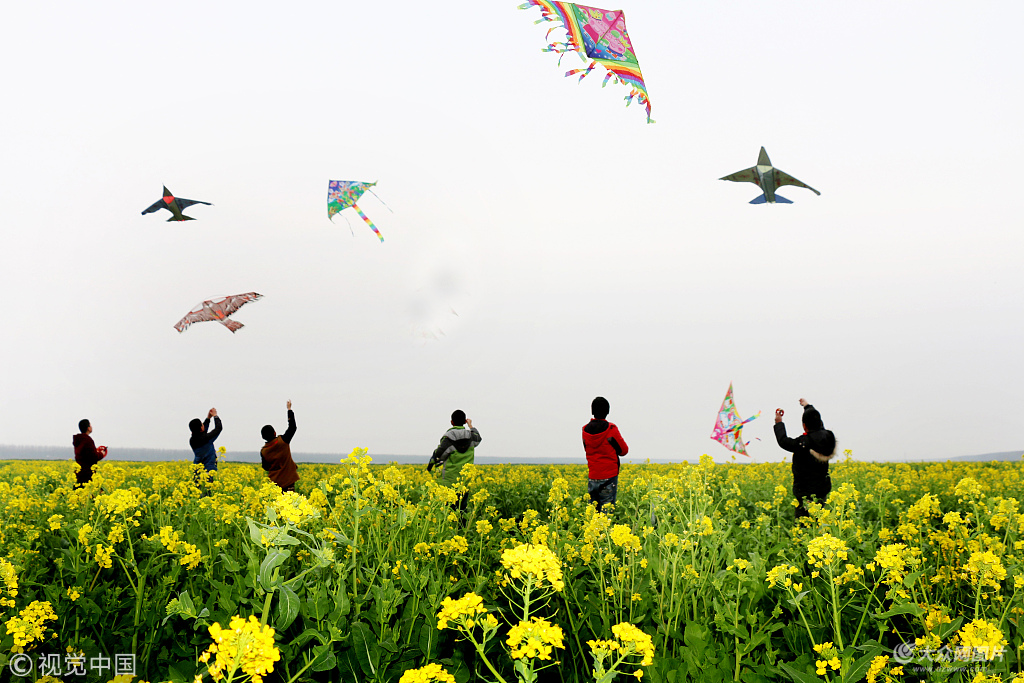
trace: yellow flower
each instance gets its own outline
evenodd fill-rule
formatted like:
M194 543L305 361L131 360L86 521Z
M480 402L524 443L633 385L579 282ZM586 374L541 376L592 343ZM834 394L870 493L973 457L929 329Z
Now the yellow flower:
M467 626L473 629L474 619L477 615L488 613L480 596L471 592L456 600L447 597L443 600L441 610L437 613L438 623L437 630L442 630L448 627L449 622L454 623L456 628Z
M564 649L563 639L564 635L560 626L551 624L543 619L535 617L529 622L524 621L511 628L506 642L510 648L509 653L513 659L536 658L544 660L550 660L553 647Z
M430 683L435 681L441 683L456 683L456 679L445 670L441 665L435 663L431 663L418 669L411 669L404 672L399 683Z
M629 653L634 653L642 657L641 666L648 666L653 662L654 648L652 638L648 635L633 625L627 622L623 622L612 627L613 634L622 644L622 651Z
M556 591L562 591L564 584L562 577L561 564L559 560L550 549L543 545L521 544L515 548L503 550L501 562L512 579L520 579L532 581L536 587L542 587L547 583Z
M866 675L867 683L876 683L878 674L886 667L889 661L889 656L877 656L872 659L870 667Z
M981 619L977 619L962 627L958 633L957 638L962 647L971 649L982 655L986 659L990 661L1003 652L1007 642L1003 634L996 624Z
M478 534L482 536L488 534L493 528L490 522L486 520L481 520L476 522L476 530Z
M50 603L46 602L33 601L29 606L25 608L15 617L8 620L6 624L7 635L14 635L14 646L19 652L36 641L43 642L47 629L44 622L51 620L56 620L57 617Z
M630 527L623 525L615 525L610 532L610 537L614 544L628 551L638 551L642 548L639 537L631 533Z
M67 589L67 594L71 601L76 601L81 595L80 591L77 586L75 587Z
M61 529L61 523L64 519L63 515L55 514L48 518L48 521L50 530L57 530Z
M280 661L280 654L274 642L274 629L268 626L261 625L254 615L245 620L239 616L231 617L228 629L224 629L218 622L209 627L209 632L214 641L201 657L202 661L207 662L209 672L215 681L225 677L233 678L238 669L251 677L253 683L262 683L263 677L273 671L275 662ZM215 655L213 662L209 662L211 655Z

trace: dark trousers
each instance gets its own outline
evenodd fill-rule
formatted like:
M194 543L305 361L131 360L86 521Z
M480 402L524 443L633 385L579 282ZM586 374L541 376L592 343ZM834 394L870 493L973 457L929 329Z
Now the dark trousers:
M825 504L827 497L831 489L831 485L825 489L811 490L795 486L793 492L798 501L798 505L795 511L795 519L799 519L802 517L809 517L810 513L805 506L805 500L808 502L813 501L823 505Z
M588 479L588 492L592 501L597 504L597 511L601 512L603 506L607 504L615 504L617 496L617 490L618 476L606 479Z

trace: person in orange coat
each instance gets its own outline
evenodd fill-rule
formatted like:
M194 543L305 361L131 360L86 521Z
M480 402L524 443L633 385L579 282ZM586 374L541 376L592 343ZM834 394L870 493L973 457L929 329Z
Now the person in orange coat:
M300 477L297 472L297 467L292 457L290 449L290 443L296 431L296 425L291 401L287 400L287 411L288 427L284 434L278 436L275 430L271 425L267 425L262 428L261 433L266 443L260 452L262 468L267 471L269 478L285 492L294 491L294 486Z

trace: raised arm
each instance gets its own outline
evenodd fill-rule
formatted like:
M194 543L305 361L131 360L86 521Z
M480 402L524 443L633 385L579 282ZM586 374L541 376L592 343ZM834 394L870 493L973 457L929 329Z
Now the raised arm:
M294 414L292 410L288 409L287 413L288 425L287 429L282 436L282 440L289 445L296 432L296 426Z
M779 446L785 450L791 452L796 452L799 446L797 440L788 437L786 431L785 425L779 416L774 425L774 432Z
M211 443L219 436L222 430L222 422L218 415L213 415L212 418L214 422L214 428L211 432L209 429L209 425L211 417L208 417L204 422L204 439L202 443L203 445Z

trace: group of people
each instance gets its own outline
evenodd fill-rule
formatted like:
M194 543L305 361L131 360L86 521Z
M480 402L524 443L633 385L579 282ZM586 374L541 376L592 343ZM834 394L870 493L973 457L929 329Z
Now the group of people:
M776 409L774 430L779 447L793 453L793 493L797 500L796 519L809 515L804 501L824 503L832 488L827 464L836 454L835 434L825 428L819 412L803 398L798 401L804 409L802 419L804 434L794 439L787 436L782 409ZM582 428L582 439L588 466L588 492L598 511L616 501L621 458L629 453L629 449L617 426L607 420L610 409L608 399L598 396L591 403L592 419ZM429 473L437 466L441 467L440 482L448 487L455 483L464 467L475 461L475 449L483 439L464 411L456 409L451 416L451 427L445 431L426 468ZM288 428L279 436L272 425L265 425L260 432L265 443L260 452L262 466L269 478L285 492L292 491L300 477L289 446L297 430L291 400L286 403ZM224 426L215 408L211 408L205 420L194 419L188 424L191 433L189 444L194 454L194 464L200 465L208 472L217 469L217 454L214 444ZM77 476L78 487L91 480L93 466L107 454L107 447L97 447L91 437L92 427L88 419L79 422L80 433L73 436L76 461L82 466ZM464 492L455 505L461 511L466 509L469 494ZM212 419L215 427L209 430Z
M776 409L774 430L779 446L793 453L792 469L794 478L793 492L798 502L796 519L810 515L804 502L812 500L823 504L831 490L831 481L828 471L828 463L836 454L836 440L834 434L825 428L819 412L803 398L798 401L804 409L802 419L804 434L794 439L787 436L782 409ZM629 449L617 426L607 420L610 409L609 400L599 396L591 402L592 419L582 428L582 440L588 466L588 493L598 512L616 501L621 458L629 453ZM455 483L465 465L474 462L475 448L483 439L463 410L455 410L451 417L451 428L446 431L426 466L428 472L440 464L441 468L440 483L450 486ZM463 493L456 505L462 512L467 505L468 493Z
M288 428L279 436L272 425L265 425L260 432L265 442L260 452L262 468L267 472L269 479L280 487L283 492L294 491L299 477L296 464L291 455L290 444L296 432L296 426L291 400L286 403ZM189 444L194 454L193 464L201 466L206 472L217 471L217 453L214 443L223 430L223 424L215 408L211 408L205 420L195 418L189 422L190 437ZM77 488L91 480L94 465L108 453L106 447L96 447L91 435L92 427L89 420L84 419L79 422L80 433L73 436L75 458L80 467L77 477ZM215 427L210 431L211 419Z

